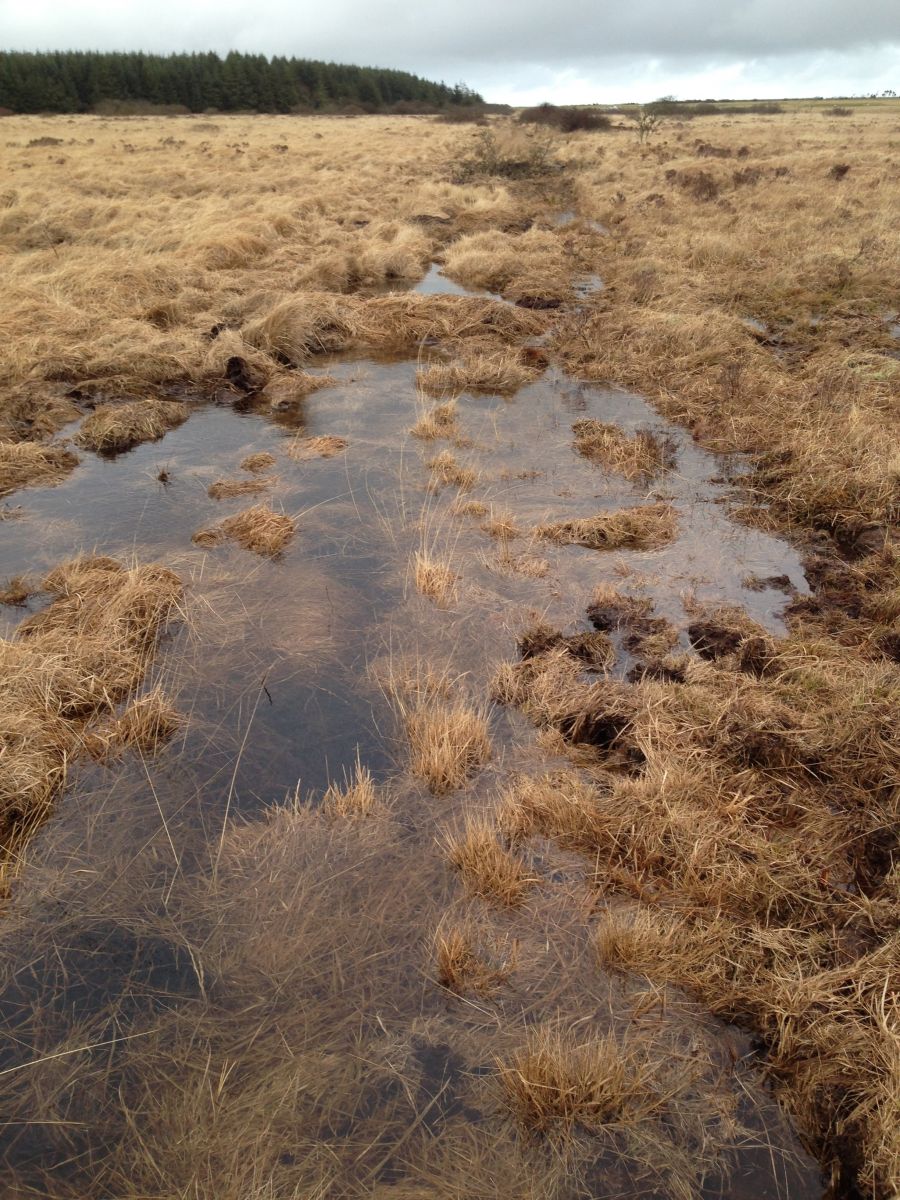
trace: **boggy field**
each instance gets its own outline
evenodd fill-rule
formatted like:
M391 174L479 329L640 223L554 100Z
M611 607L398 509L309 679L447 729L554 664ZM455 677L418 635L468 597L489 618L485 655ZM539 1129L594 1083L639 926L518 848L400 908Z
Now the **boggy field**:
M816 109L667 123L642 145L624 116L610 130L562 136L502 119L480 127L418 118L6 118L0 123L4 300L0 318L0 821L3 849L0 1088L6 1192L10 1197L257 1200L600 1197L892 1197L900 1186L898 719L900 641L897 222L899 109L861 105L844 117Z

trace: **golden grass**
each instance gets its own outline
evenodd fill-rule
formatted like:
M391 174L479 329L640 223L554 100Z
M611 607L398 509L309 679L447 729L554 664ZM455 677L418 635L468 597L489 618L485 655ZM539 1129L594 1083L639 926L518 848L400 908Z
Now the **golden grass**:
M573 426L575 449L583 456L616 470L629 479L649 478L674 465L674 451L667 442L648 430L638 430L634 435L628 435L617 426L590 419L577 421Z
M42 822L65 781L69 764L82 751L85 726L105 714L139 685L150 663L158 637L180 602L182 591L178 577L165 568L151 565L127 569L111 558L76 559L55 569L43 582L43 589L53 597L49 606L22 622L11 640L0 640L2 731L0 735L0 815L4 852L4 869L33 830ZM136 741L155 703L147 700L147 707L123 716L121 729Z
M410 429L410 434L422 440L431 441L441 438L455 438L458 434L458 427L456 419L456 405L455 400L435 406L427 411L423 410L415 423Z
M238 513L224 520L217 526L197 531L192 539L196 544L207 547L217 545L225 538L231 539L247 550L268 557L277 557L291 541L296 529L295 519L286 514L276 512L269 505L259 504Z
M289 457L297 461L303 461L318 457L325 458L335 457L346 449L348 442L346 438L333 435L323 435L308 437L296 437L286 444L285 451Z
M62 444L45 444L29 442L0 442L0 496L5 496L20 488L28 486L46 486L58 483L78 464L78 456Z
M450 862L461 874L466 888L472 894L502 905L512 907L521 903L535 880L520 857L503 846L499 840L498 831L493 822L484 817L468 815L461 830L447 833L443 841L444 850Z
M323 797L322 803L323 811L333 816L344 818L370 815L379 803L377 790L371 772L358 761L351 775L341 784L334 782L330 784Z
M98 406L83 422L75 439L78 445L102 453L116 453L125 451L142 442L159 440L167 432L188 419L188 408L182 403L146 399Z
M577 1126L598 1133L606 1125L634 1119L634 1111L654 1101L646 1064L625 1052L613 1035L580 1044L572 1036L547 1027L539 1027L530 1035L527 1045L501 1068L501 1082L516 1119L529 1132L571 1138Z
M262 474L272 469L276 464L276 459L271 453L263 451L253 453L245 457L239 464L241 470L247 471L252 474Z
M414 775L425 781L433 795L444 795L462 786L473 772L491 757L491 745L488 722L485 713L461 697L446 697L440 693L432 694L428 690L419 689L409 698L397 698L409 744L410 767Z
M426 549L416 552L413 558L412 571L414 586L419 593L441 605L447 605L455 596L458 577L448 560Z
M481 525L482 530L491 536L502 541L508 541L520 536L522 530L517 526L514 514L506 510L499 510L495 512L492 509L488 520Z
M118 718L95 728L85 738L85 747L94 758L104 761L117 757L129 750L138 750L143 757L153 756L175 735L184 723L184 719L160 688L156 687L150 692L131 703Z
M449 991L459 995L472 991L487 993L497 988L506 981L516 964L516 948L489 936L471 917L464 920L444 919L434 932L432 949L438 983Z
M242 479L218 480L209 486L207 493L211 499L228 499L245 495L256 494L266 490L275 481L271 479Z
M673 541L677 535L677 522L675 513L670 505L662 503L598 514L594 517L540 525L533 530L534 536L563 544L577 544L599 550L631 549L636 550L656 549Z
M521 353L515 349L503 349L484 353L471 353L460 361L445 363L433 363L417 371L417 385L424 392L437 395L456 394L466 391L483 392L493 394L511 394L537 377L537 372L523 361Z
M446 487L454 487L463 492L469 491L475 486L478 477L477 473L473 468L462 466L450 451L445 450L426 462L425 466L431 471L430 489L436 491Z

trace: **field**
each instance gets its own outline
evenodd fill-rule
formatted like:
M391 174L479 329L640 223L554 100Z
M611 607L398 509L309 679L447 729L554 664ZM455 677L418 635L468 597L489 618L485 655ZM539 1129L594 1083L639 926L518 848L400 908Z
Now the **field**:
M888 1199L900 1190L900 869L898 851L900 652L900 295L897 282L900 103L878 102L665 120L642 141L624 110L604 130L566 135L504 117L458 124L427 117L2 118L0 377L0 765L3 1155L10 1197L257 1200L774 1196Z

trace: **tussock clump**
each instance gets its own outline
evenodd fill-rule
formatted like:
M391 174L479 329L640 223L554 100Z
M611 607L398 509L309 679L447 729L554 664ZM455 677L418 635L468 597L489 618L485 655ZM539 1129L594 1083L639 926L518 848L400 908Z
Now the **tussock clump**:
M415 694L410 698L397 698L409 741L412 773L425 781L434 795L446 794L463 785L472 771L489 759L492 750L486 714L462 698L445 697L439 693L430 695L427 691Z
M576 422L573 427L575 449L583 456L603 464L619 472L629 479L649 478L675 466L674 449L671 443L647 430L639 430L631 437L617 426L590 419Z
M659 1102L650 1081L647 1064L627 1053L612 1035L589 1042L578 1043L572 1036L548 1027L540 1027L531 1033L527 1045L506 1065L501 1065L501 1082L514 1115L527 1131L566 1139L573 1136L577 1128L598 1133L610 1123L634 1120L642 1109L653 1108Z
M427 411L423 411L410 430L410 434L422 440L431 441L441 438L455 438L458 434L458 427L456 419L456 405L455 400L435 406Z
M344 298L325 293L310 292L302 295L287 297L279 301L263 315L247 323L241 331L244 339L249 345L270 355L279 361L291 366L302 366L315 355L328 352L339 352L349 347L356 333L356 305Z
M542 621L538 621L525 629L518 639L519 652L524 660L555 650L563 650L589 667L598 670L610 665L615 660L615 653L609 637L602 631L579 632L571 635L564 635L554 627Z
M256 494L266 490L272 483L273 479L243 479L235 480L219 480L210 485L206 492L211 499L227 499L245 495Z
M154 651L156 640L181 600L182 590L177 576L159 565L126 569L110 558L76 559L51 572L42 585L53 598L49 606L22 623L11 640L0 640L0 670L3 718L0 739L0 823L5 847L17 847L44 818L52 801L65 782L68 766L82 749L85 724L104 714L140 684Z
M473 894L505 906L519 905L535 881L529 874L524 860L501 845L495 825L486 818L469 816L460 832L447 833L444 840L444 849L451 863L460 871L467 889Z
M456 487L461 492L469 491L474 487L477 480L477 474L474 469L461 466L453 454L449 451L445 450L432 459L427 461L425 465L431 472L431 479L428 490L436 491L448 486Z
M597 515L599 516L537 526L533 532L535 536L563 544L577 544L599 550L631 549L636 550L656 549L673 541L677 535L677 523L675 513L670 504L658 503Z
M460 495L455 498L450 507L450 511L455 515L462 516L480 517L486 515L489 510L488 505L483 502L470 499Z
M470 916L464 921L444 920L435 931L433 942L433 952L438 983L449 991L461 995L468 991L489 992L503 983L515 965L516 958L515 949L480 927Z
M276 463L276 459L271 453L263 451L254 453L245 457L239 465L241 470L247 471L252 474L262 474L272 469Z
M157 440L187 419L189 411L184 404L147 399L116 404L101 404L84 420L75 440L81 446L100 453L117 453L125 451L140 443Z
M296 437L285 446L285 451L289 457L297 461L305 461L316 457L331 458L343 452L349 446L346 438L333 435L322 435L310 437Z
M23 606L31 596L37 593L37 589L26 577L19 575L9 579L6 584L0 587L0 604L10 606Z
M350 778L345 778L343 785L332 782L325 793L322 802L323 811L331 815L344 818L370 815L378 804L377 790L370 770L358 761Z
M49 486L59 482L78 465L78 456L65 446L53 443L45 444L30 442L0 442L0 496L5 496L20 488L28 486Z
M520 536L521 531L516 524L514 515L506 510L497 512L491 512L489 520L481 525L482 530L491 536L505 542Z
M417 371L417 385L424 391L435 395L454 394L467 391L501 394L511 394L536 378L537 372L523 362L520 352L513 349L503 349L493 352L477 353L469 355L457 362L445 363L434 363Z
M416 551L413 562L413 579L417 591L439 604L446 604L453 598L458 577L448 562L428 550Z
M183 724L183 718L159 687L131 703L117 719L90 732L85 739L85 746L93 757L103 761L118 757L127 750L137 750L144 756L149 757L157 753L178 731Z
M624 1168L628 1194L663 1194L683 1200L702 1194L710 1181L719 1184L729 1176L734 1142L744 1134L725 1095L716 1095L709 1058L695 1046L686 1051L676 1045L655 1048L641 1031L590 1037L546 1023L533 1028L521 1050L498 1062L500 1089L522 1132L542 1141L566 1163L566 1178L577 1177L581 1163L590 1164L605 1152Z
M191 539L200 546L215 546L225 538L229 538L248 550L264 556L277 557L289 543L295 532L296 524L293 518L283 513L276 513L269 505L258 504L226 519L218 526L197 531Z

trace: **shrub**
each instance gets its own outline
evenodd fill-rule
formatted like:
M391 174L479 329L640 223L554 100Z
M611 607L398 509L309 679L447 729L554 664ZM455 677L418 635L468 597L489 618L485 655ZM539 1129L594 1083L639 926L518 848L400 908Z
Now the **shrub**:
M836 105L824 110L826 116L839 117L845 117L853 115L853 109L847 106Z
M594 108L569 106L559 106L546 103L523 110L519 118L520 122L547 126L564 132L605 130L610 128L612 124L610 117Z

